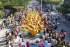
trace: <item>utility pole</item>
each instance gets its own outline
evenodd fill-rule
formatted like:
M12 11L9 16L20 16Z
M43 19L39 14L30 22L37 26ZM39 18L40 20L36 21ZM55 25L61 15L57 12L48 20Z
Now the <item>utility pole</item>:
M42 12L42 1L44 0L41 0L41 14Z

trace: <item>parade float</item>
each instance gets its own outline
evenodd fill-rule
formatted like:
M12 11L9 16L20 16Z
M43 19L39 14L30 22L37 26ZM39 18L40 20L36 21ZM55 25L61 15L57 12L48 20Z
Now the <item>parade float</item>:
M36 11L36 10L32 11L27 11L26 17L22 22L21 27L22 25L23 30L25 30L31 34L31 36L34 36L38 34L39 33L44 31L44 21L42 15L41 16L40 12Z

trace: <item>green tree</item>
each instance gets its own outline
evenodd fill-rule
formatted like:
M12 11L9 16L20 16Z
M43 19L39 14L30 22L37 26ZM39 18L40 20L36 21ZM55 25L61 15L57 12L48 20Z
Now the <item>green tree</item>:
M63 3L64 0L42 0L43 1L43 2L48 3L56 4L60 4ZM41 1L40 0L38 1Z
M63 5L59 8L58 7L58 11L64 14L69 13L70 13L70 4L69 6L70 0L64 0L64 1Z
M32 0L0 0L0 6L2 7L8 5L16 5L14 6L19 5L23 5L24 6L26 2L26 6L29 2L30 1Z
M28 6L29 1L32 1L30 0L0 0L0 20L4 15L4 14L3 10L4 6L11 5L12 7L15 6L20 6L25 7L25 3L27 7L27 4Z

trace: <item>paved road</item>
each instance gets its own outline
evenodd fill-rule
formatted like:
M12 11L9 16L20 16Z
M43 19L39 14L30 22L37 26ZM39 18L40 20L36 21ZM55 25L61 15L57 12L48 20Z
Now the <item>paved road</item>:
M66 18L61 17L61 19L59 21L60 24L56 26L58 26L57 30L60 31L62 29L68 32L70 31L70 22L65 19Z
M59 23L61 24L57 25L59 27L55 30L60 31L62 30L60 29L62 29L67 32L69 33L66 37L65 41L66 39L66 41L70 41L70 22L67 20L62 16L61 15L61 20L60 18Z

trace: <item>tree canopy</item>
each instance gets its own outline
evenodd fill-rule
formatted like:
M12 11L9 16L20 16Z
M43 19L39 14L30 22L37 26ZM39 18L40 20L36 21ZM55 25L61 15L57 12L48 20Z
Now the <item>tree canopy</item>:
M48 3L58 4L63 3L64 0L43 0L43 2ZM38 0L40 1L42 0Z
M70 0L64 0L64 2L62 6L58 9L60 13L61 11L63 14L70 13L70 4L69 6Z
M32 0L0 0L0 8L2 8L4 6L9 5L13 5L11 6L15 5L15 6L19 5L19 6L23 5L23 7L26 3L26 6L29 2L30 1Z

